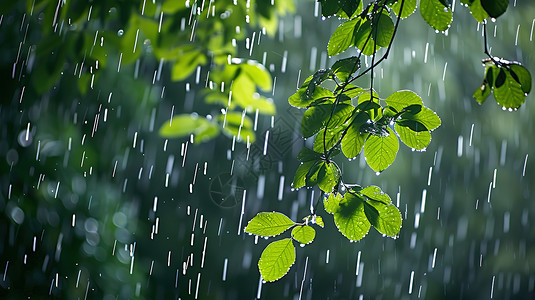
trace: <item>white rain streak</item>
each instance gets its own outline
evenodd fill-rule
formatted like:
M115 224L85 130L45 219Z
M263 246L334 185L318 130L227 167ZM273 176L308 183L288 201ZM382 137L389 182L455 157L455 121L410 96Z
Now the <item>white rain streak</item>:
M258 286L257 290L256 299L260 299L261 295L262 288L263 282L262 276L260 276L259 279Z
M526 154L524 161L522 173L523 178L525 176L526 166L527 166L528 154Z
M427 190L425 189L423 189L422 193L421 202L420 213L424 213L425 211L426 202Z
M431 179L432 175L433 167L430 167L429 169L428 178L427 185L430 186L431 184Z
M413 289L414 275L414 271L411 271L409 286L408 293L411 294L412 294Z
M227 274L228 262L228 258L226 258L224 259L223 272L222 277L222 281L226 281Z
M305 263L303 277L301 283L300 289L299 296L298 300L301 300L302 298L303 287L304 287L306 277L308 264L308 255L305 260Z
M463 136L461 135L459 136L458 137L457 152L457 156L460 157L463 155Z
M247 190L244 190L243 193L242 204L239 221L238 231L238 235L242 234L241 233L243 218L245 212L243 211L245 210L246 194Z
M283 199L284 186L285 176L283 175L280 176L279 184L278 195L277 199L280 201Z

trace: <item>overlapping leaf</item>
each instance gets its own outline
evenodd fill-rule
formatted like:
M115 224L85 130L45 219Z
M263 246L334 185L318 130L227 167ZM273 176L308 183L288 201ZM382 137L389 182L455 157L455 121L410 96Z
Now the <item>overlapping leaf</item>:
M295 249L291 237L273 242L266 247L260 257L258 264L259 270L263 279L264 280L270 282L275 281L283 277L289 270L295 261Z
M279 235L293 226L297 224L283 214L275 212L265 213L267 212L263 212L258 214L252 219L251 219L245 229L245 232L265 237L269 237Z

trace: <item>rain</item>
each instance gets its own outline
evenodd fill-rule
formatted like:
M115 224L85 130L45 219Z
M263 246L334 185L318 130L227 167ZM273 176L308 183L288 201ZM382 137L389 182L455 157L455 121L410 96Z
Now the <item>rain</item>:
M414 151L402 144L393 165L379 175L368 167L363 155L351 160L336 158L347 183L381 186L401 212L403 221L399 236L391 239L372 229L361 241L351 242L339 233L330 214L314 204L320 193L318 188L293 189L291 185L298 164L297 155L303 146L312 147L314 140L302 138L300 123L304 111L289 105L288 99L309 75L357 52L355 48L331 58L326 51L329 37L341 22L337 17L323 18L319 1L294 0L296 9L267 24L277 29L261 28L253 12L260 1L247 1L244 20L237 26L231 9L218 15L219 1L186 1L188 12L174 21L172 1L137 1L135 5L116 2L103 4L46 1L0 4L0 59L3 95L0 104L0 299L66 298L81 299L535 299L535 204L534 98L532 92L518 110L504 110L491 97L481 106L472 97L484 77L483 28L458 1L452 1L455 19L449 29L438 33L424 22L418 12L401 22L388 58L374 69L373 87L383 99L398 90L412 89L443 120L425 151ZM173 122L173 117L184 114L196 119L214 121L221 115L223 127L229 126L232 98L210 102L208 91L223 92L231 87L216 84L215 53L199 59L187 48L178 54L157 53L159 43L175 44L174 37L186 45L224 37L205 37L206 23L213 19L232 39L229 43L237 55L222 58L229 64L249 59L260 63L273 77L271 89L255 93L275 103L276 114L272 116L257 111L233 110L242 116L235 136L221 132L207 141L198 141L196 134L179 138L164 138L157 129ZM264 239L245 233L244 227L258 212L281 212L297 223L313 211L323 218L326 228L317 228L314 243L296 247L296 261L286 276L274 282L264 282L256 265L264 248L277 238ZM511 1L506 14L486 24L491 54L521 63L535 75L535 4L528 0ZM191 75L174 80L173 63L168 55L188 56ZM255 140L240 136L250 118ZM364 76L357 83L369 88L369 76ZM364 68L372 63L369 57L361 62ZM220 1L235 6L240 1Z

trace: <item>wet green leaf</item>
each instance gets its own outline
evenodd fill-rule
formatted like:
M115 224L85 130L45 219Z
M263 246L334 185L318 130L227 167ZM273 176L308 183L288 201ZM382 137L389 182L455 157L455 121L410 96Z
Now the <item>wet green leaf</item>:
M519 64L510 64L509 66L512 77L520 84L522 89L525 93L529 93L531 91L532 83L532 78L530 73L528 69Z
M426 148L429 144L431 140L431 133L428 131L422 131L416 132L407 127L402 126L396 123L394 128L396 132L399 136L401 141L411 148L417 150L422 150Z
M347 238L352 241L357 241L363 238L369 231L371 225L366 216L364 210L364 201L360 198L348 192L346 192L333 214L334 214L334 218L335 224L341 233Z
M301 123L301 131L305 139L312 136L315 134L325 126L325 124L329 117L332 109L332 104L323 104L311 107L304 113Z
M332 71L340 81L345 81L360 68L360 61L358 61L356 56L351 57L339 60L334 63L331 68Z
M399 0L392 5L391 6L394 12L397 16L402 16L400 17L404 19L413 14L416 10L417 5L417 1L415 0L405 0L403 4L403 9L401 15L399 14L401 7L402 0Z
M481 86L481 87L476 90L473 95L473 96L479 104L483 104L488 97L491 93L491 88L487 82L485 81Z
M359 193L368 198L384 204L389 204L391 203L391 199L388 194L384 193L379 187L375 186L370 186L363 188Z
M433 28L440 31L444 31L448 29L452 21L453 15L450 7L445 6L438 0L420 0L420 11L422 16L427 23Z
M415 93L411 91L407 90L401 90L403 91L398 91L392 94L388 97L385 100L387 104L399 112L401 112L405 108L412 105L423 105L422 99Z
M291 234L292 238L298 242L302 244L310 244L314 240L316 233L315 229L310 226L306 225L301 225L293 228Z
M387 11L385 9L382 13L378 14L374 19L375 26L373 29L373 33L372 37L375 41L378 46L384 47L388 47L388 46L392 40L393 35L394 31L394 24Z
M286 274L287 274L290 268L295 263L295 248L291 238L288 238L273 242L266 247L260 257L258 264L259 270L263 279L264 280L270 282L275 281L281 278Z
M366 216L368 220L375 229L379 232L387 236L392 237L396 237L399 232L401 228L402 220L400 211L392 204L385 204L380 202L366 201L364 204L364 211Z
M497 103L503 107L511 109L516 109L520 107L524 102L526 98L526 95L521 86L513 77L509 71L505 71L503 67L501 69L505 75L502 83L498 88L497 83L493 90L495 99L496 99ZM498 80L496 78L496 83Z
M315 161L321 158L321 154L310 149L305 147L303 147L297 157L301 162Z
M360 153L369 134L370 133L361 133L360 130L361 125L365 123L368 119L368 115L365 113L358 113L355 120L348 129L341 142L341 148L343 153L347 158L351 159L355 157Z
M506 11L509 4L509 0L482 0L481 3L482 8L487 12L489 16L493 18L497 18L502 15Z
M285 215L281 213L275 212L263 212L258 214L252 219L251 219L245 229L245 232L265 237L269 237L278 235L284 232L296 224Z
M314 90L312 95L307 95L307 89L309 84L313 77L311 76L306 79L302 86L298 90L298 91L289 98L289 102L292 106L297 107L304 108L319 100L324 99L334 99L334 96L332 92L324 88L317 86Z
M397 153L399 149L399 142L397 137L391 128L387 128L388 136L384 136L370 135L364 146L364 151L367 163L374 171L379 172L383 171L391 165L395 159Z
M301 164L296 171L292 184L292 187L296 189L303 187L306 183L306 176L314 165L315 165L316 161L308 161Z
M332 56L343 52L350 47L353 43L353 39L355 31L359 30L360 23L360 19L356 19L350 20L343 23L335 30L331 36L327 46L328 54Z

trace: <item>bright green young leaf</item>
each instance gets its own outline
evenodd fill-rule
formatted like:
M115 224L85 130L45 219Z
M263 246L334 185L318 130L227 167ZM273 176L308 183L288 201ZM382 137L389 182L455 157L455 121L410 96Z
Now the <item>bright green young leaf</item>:
M333 106L330 102L326 104L323 104L311 107L304 113L301 123L301 129L304 139L312 136L315 134L325 126L325 124L331 113L332 107Z
M248 113L254 113L258 110L259 113L266 115L275 115L276 111L276 107L271 98L267 98L262 96L257 93L253 93L248 104L245 108L246 109Z
M290 268L295 263L295 249L291 237L273 242L266 247L260 257L258 264L259 270L263 279L268 282L276 281L281 278L286 274L287 274Z
M360 68L360 60L359 62L356 56L351 57L339 60L334 63L331 68L332 71L340 81L344 82L345 81Z
M507 9L509 2L509 0L482 0L481 3L482 8L487 12L489 16L493 18L497 18L503 14Z
M366 216L364 210L364 201L360 198L348 192L344 196L337 209L334 213L334 218L335 224L341 233L351 241L357 241L363 238L369 231L371 225Z
M417 5L416 6L417 2L416 0L405 0L403 4L403 9L400 16L400 14L399 14L401 7L402 0L399 0L396 2L391 6L394 12L397 16L399 16L404 19L411 15L415 12Z
M293 228L291 234L292 238L298 242L302 244L309 244L314 240L316 233L316 231L311 226L305 225L301 225Z
M300 165L296 171L292 184L292 188L297 189L302 187L306 185L306 176L314 165L316 164L316 161L306 161Z
M420 11L422 16L427 23L433 28L440 31L444 31L448 29L453 19L453 15L450 7L445 6L438 0L420 0Z
M409 147L416 150L424 150L429 144L431 140L431 133L428 131L422 131L416 132L407 127L399 125L397 122L394 127L396 132L399 136L401 141Z
M531 91L532 83L532 78L530 73L527 68L526 68L519 64L514 63L509 65L510 71L513 78L520 84L522 89L525 93L529 93Z
M332 56L343 52L353 44L353 37L356 30L358 30L360 24L360 20L361 19L357 18L352 20L347 21L340 25L332 34L327 46L328 54Z
M324 175L322 177L318 177L317 183L319 188L323 191L327 193L331 193L337 185L340 179L340 175L336 166L334 163L323 163L322 168L320 175Z
M368 220L374 227L377 231L387 236L392 237L396 237L399 232L401 228L402 222L401 213L394 205L390 204L384 204L380 202L366 201L364 204L364 211L366 216Z
M322 228L324 227L324 222L322 217L318 215L315 215L313 218L313 222L314 222L319 226Z
M274 212L269 213L263 212L258 214L252 219L251 219L245 229L245 232L252 234L258 235L264 237L269 237L278 235L284 232L296 224L294 222L282 213Z
M194 136L194 141L199 142L207 141L216 136L219 132L218 126L213 122L206 119L206 118L188 114L174 116L170 121L166 121L160 128L159 132L160 136L167 138L178 138L187 137L193 134Z
M389 135L385 136L370 135L364 146L364 151L367 163L373 170L377 172L381 172L390 166L393 162L399 149L399 142L397 137L393 131L388 126L387 130Z
M303 162L315 161L321 158L321 154L310 149L305 147L304 146L298 155L297 154L297 159Z
M378 46L384 47L388 47L392 39L394 32L394 24L387 11L385 9L382 13L377 15L374 19L374 23L377 27L374 27L372 37L375 41Z
M342 194L338 193L331 193L329 196L324 198L324 207L326 212L332 214L333 214L338 210L340 203L342 200Z
M369 186L360 190L360 194L372 200L386 204L390 204L391 203L391 199L388 194L384 193L379 187L375 186Z
M521 86L513 77L509 71L506 70L502 73L506 74L502 84L498 86L499 75L497 79L496 78L495 87L493 90L495 98L499 105L506 108L511 109L516 109L520 107L524 102L526 98L526 95ZM505 70L502 67L501 70Z
M409 90L401 90L403 91L398 91L392 94L388 97L385 100L388 106L390 106L399 112L405 108L412 105L423 105L422 99L415 93Z

